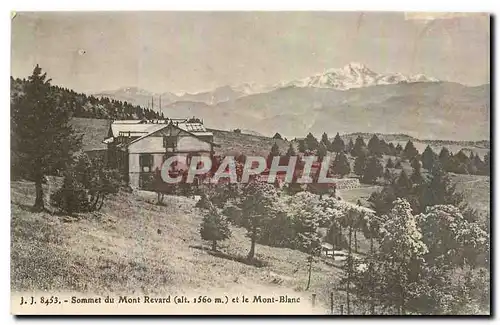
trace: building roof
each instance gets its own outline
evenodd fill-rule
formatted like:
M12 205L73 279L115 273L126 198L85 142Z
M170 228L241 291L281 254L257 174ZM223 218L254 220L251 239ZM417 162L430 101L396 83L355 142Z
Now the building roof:
M117 137L121 135L128 135L129 132L131 136L143 136L158 131L170 123L185 131L198 135L213 135L213 132L208 132L202 123L189 123L184 120L177 121L175 120L118 120L112 122L111 126L113 137Z
M114 138L121 136L126 136L137 137L132 141L125 145L128 145L134 143L170 125L186 132L196 137L205 136L213 136L213 133L207 130L202 123L196 122L190 123L185 119L173 119L169 120L119 120L111 122L111 127L112 137L104 137L103 143L112 143ZM205 139L199 139L203 141L211 143L216 146L216 144Z
M127 144L129 145L133 143L137 142L164 128L171 126L179 129L197 138L203 135L214 135L210 132L198 132L198 133L186 130L182 128L178 125L175 123L169 123L171 124L163 125L158 129L154 131L144 135L136 139ZM208 141L205 139L200 139L201 141L210 143L215 146L219 146L212 141Z
M135 121L135 123L122 123L114 121L111 125L111 129L112 131L113 137L117 137L121 135L128 135L129 132L131 136L142 136L156 131L164 127L167 124L160 124L138 123L141 121Z

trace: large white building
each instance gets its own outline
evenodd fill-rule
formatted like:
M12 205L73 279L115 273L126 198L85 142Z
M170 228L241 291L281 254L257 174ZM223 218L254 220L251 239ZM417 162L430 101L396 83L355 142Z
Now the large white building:
M148 183L152 176L160 170L164 161L171 156L178 155L186 156L188 164L191 156L204 155L213 156L214 150L213 133L206 130L201 120L193 118L188 119L142 120L119 120L112 122L109 128L108 137L104 141L108 147L108 163L123 172L132 188L147 189L150 185Z

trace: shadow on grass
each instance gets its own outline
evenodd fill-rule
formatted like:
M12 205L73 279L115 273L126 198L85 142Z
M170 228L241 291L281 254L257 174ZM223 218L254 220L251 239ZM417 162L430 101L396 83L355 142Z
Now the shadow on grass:
M206 247L204 247L200 245L191 245L188 247L192 248L205 251L209 254L213 256L242 263L247 265L254 266L260 268L268 266L269 264L268 262L264 261L254 257L254 258L250 259L246 256L228 254L220 251L213 251Z

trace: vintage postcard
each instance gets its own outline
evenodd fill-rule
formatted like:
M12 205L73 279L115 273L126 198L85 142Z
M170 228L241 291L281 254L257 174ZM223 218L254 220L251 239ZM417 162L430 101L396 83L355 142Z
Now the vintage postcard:
M206 315L490 315L490 159L490 15L486 13L379 12L136 12L12 12L10 100L11 130L11 313L17 315Z

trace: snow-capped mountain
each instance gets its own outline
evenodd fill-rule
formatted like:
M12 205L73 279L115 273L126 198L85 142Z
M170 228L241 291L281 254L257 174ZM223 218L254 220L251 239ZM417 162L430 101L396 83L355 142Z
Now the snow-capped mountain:
M355 88L359 88L380 85L385 85L401 83L428 82L439 82L438 79L419 74L411 76L407 76L400 73L379 74L373 71L361 63L352 62L341 68L327 70L323 73L318 74L306 78L278 84L277 87L291 87L289 86L302 87L329 88L339 90L345 90Z
M341 90L346 90L354 88L361 88L379 85L387 85L403 83L430 82L439 82L439 80L422 74L407 76L400 73L396 73L382 74L374 72L363 64L352 62L341 68L333 69L329 69L322 73L312 76L297 80L281 82L273 85L264 85L253 83L244 83L237 85L229 85L218 87L212 90L193 93L179 93L165 92L160 94L151 92L137 87L126 87L113 91L100 93L95 95L109 97L148 106L151 102L151 98L159 105L159 97L161 97L162 107L171 103L187 101L192 102L201 102L210 105L214 105L251 95L267 93L278 89L290 87L309 88L317 88Z

